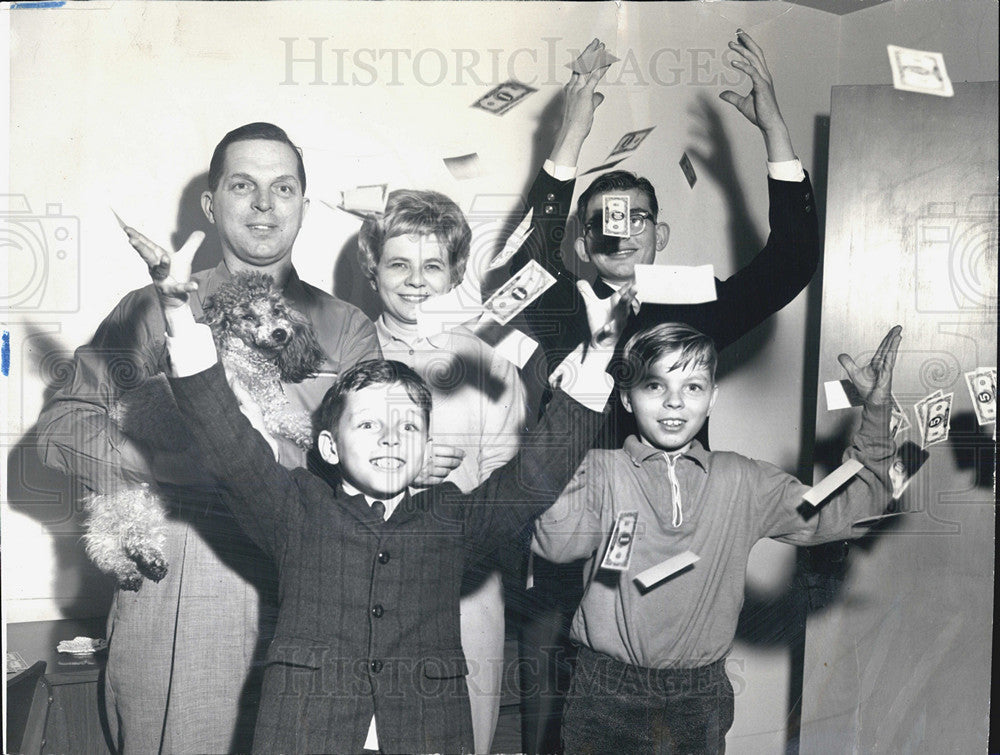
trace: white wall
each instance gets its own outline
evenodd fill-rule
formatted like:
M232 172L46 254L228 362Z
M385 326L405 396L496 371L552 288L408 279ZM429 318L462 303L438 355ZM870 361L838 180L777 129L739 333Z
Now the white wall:
M830 85L851 80L887 79L883 36L899 16L935 17L922 42L929 49L947 49L949 69L979 78L989 54L995 70L995 22L977 57L961 46L976 15L969 9L953 16L912 0L857 13L857 21L783 3L560 4L556 3L159 3L83 4L56 10L11 13L11 193L23 194L38 216L52 203L79 220L78 255L49 277L45 307L9 313L14 371L8 381L9 445L21 443L43 404L45 355L82 344L115 302L147 277L108 211L111 206L130 223L166 244L181 226L186 234L197 215L178 209L190 181L206 170L213 145L228 129L255 119L281 124L304 149L312 205L293 257L303 279L350 297L358 291L352 261L336 259L359 225L353 218L328 209L319 200L337 201L337 189L376 181L445 191L469 211L475 199L506 211L518 196L542 161L570 53L598 35L622 58L603 90L607 95L580 164L598 166L624 131L657 125L646 144L621 166L647 175L659 189L662 216L674 231L660 262L713 262L723 278L757 250L753 236L766 236L767 203L763 146L758 132L715 96L739 76L720 61L737 26L747 29L764 48L797 152L809 170L814 171L816 118L828 112ZM8 621L26 621L103 608L108 591L81 556L78 517L64 503L74 499L66 482L46 477L30 463L31 448L9 467L13 506L3 505L4 600ZM812 426L813 403L804 400L807 295L803 295L739 347L742 363L726 375L713 426L713 444L776 462L790 471L811 468L799 432ZM780 749L784 739L789 677L788 649L739 642L731 668L742 677L731 746L737 751ZM699 183L690 191L677 165L682 151L706 145L701 101L717 112L735 163L723 180L743 197L750 231L735 250L727 229L733 214L723 187L698 160ZM750 579L767 597L781 596L794 562L792 550L770 544L754 553ZM540 89L501 119L467 107L491 86L513 76ZM456 182L440 158L477 150L489 173L478 180ZM315 37L325 37L320 85L312 62L295 62L289 78L285 55L312 56ZM10 257L10 284L29 279L24 256ZM877 16L883 25L865 37L864 18ZM863 56L854 53L858 36L871 42ZM54 498L56 504L26 508L22 503Z

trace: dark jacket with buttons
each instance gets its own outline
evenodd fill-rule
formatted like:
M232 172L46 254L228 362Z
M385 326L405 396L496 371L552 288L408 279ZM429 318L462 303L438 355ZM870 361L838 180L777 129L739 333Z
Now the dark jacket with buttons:
M743 268L724 281L716 280L717 300L694 305L643 304L638 314L631 314L618 345L618 355L633 333L663 322L683 322L710 336L720 351L730 345L789 303L809 283L818 265L820 247L818 225L809 175L801 182L780 181L768 177L770 234L764 248ZM533 222L535 229L512 260L511 270L517 270L533 258L558 279L525 313L525 319L547 362L547 370L527 371L549 374L570 351L589 338L585 309L575 285L576 277L564 266L560 252L568 218L571 214L575 181L560 181L541 169L529 193L528 204L534 209ZM635 432L634 421L615 398L614 407L598 447L619 449L627 437ZM601 298L612 295L613 290L599 279L592 288ZM707 449L707 422L698 438Z
M206 463L220 481L220 495L244 530L278 565L280 609L276 634L267 656L263 692L254 743L255 752L360 752L374 713L381 750L388 752L471 752L473 745L464 659L459 634L459 599L462 574L468 566L511 542L518 531L556 499L587 451L603 419L559 392L536 431L525 440L520 453L473 492L464 495L452 484L443 484L403 499L387 522L381 523L361 496L346 497L305 469L287 470L275 462L268 446L240 412L219 365L193 376L171 380L174 395Z

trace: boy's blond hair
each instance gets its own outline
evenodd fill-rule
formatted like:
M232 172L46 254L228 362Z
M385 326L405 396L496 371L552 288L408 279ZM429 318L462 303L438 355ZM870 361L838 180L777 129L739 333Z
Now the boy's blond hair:
M633 335L625 346L617 378L620 388L626 391L632 388L646 375L653 364L667 354L678 353L677 359L671 369L682 369L692 365L707 368L714 382L718 359L717 351L713 339L685 323L669 322L649 327Z

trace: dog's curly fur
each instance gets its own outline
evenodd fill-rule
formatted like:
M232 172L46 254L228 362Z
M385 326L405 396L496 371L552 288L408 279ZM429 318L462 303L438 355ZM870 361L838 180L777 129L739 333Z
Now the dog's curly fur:
M266 427L271 434L288 438L304 450L312 446L312 423L308 413L291 407L279 382L297 383L315 374L324 357L308 318L287 304L270 275L258 273L236 275L203 303L204 319L212 330L220 358L230 381L236 381L252 396L264 415ZM88 555L99 568L116 576L121 589L138 590L144 578L160 581L169 569L164 553L167 505L153 487L144 486L91 496L85 504L89 515L84 540ZM183 434L183 422L164 375L159 374L121 395L109 412L110 418L129 436L154 449L175 450L187 448L190 440ZM192 451L190 463L197 466L197 459Z

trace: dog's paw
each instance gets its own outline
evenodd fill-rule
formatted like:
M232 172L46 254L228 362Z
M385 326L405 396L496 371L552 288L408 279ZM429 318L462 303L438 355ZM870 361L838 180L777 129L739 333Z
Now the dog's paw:
M118 581L118 585L121 590L136 592L139 591L143 581L143 577L139 573L128 577L120 577Z
M136 565L141 575L155 582L159 582L167 574L168 565L160 550L150 547L127 546L125 550L127 555Z

